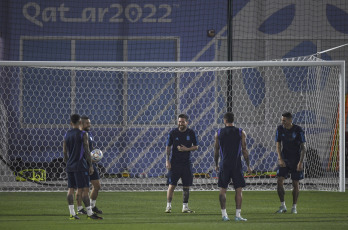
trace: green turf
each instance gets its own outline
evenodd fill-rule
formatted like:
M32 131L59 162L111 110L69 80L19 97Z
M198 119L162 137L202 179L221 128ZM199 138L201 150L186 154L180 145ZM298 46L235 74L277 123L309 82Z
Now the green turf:
M84 215L80 221L72 221L68 220L69 213L66 198L66 193L34 193L30 192L14 193L0 193L0 229L4 230L11 229L27 230L32 229L61 229L65 230L72 229L138 229L142 230L149 229L153 230L160 229L178 229L182 230L191 229L220 229L276 229L280 230L295 229L348 229L348 193L324 192L301 192L298 204L298 215L288 213L282 214L273 214L279 206L276 192L256 192L247 191L243 192L243 199L242 216L249 220L245 222L222 222L218 198L218 192L190 192L190 208L197 212L193 214L181 214L182 202L181 192L177 191L174 196L172 213L168 214L164 212L166 204L166 192L101 192L96 205L105 212L103 221L87 220ZM229 191L227 195L227 211L230 217L234 217L234 192ZM291 192L287 191L286 196L287 209L291 209Z

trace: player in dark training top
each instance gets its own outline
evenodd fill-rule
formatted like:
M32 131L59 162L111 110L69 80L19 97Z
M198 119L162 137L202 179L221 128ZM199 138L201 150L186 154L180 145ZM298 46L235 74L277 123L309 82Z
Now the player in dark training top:
M278 155L278 163L279 165L277 173L277 190L281 205L277 213L285 213L287 210L284 199L285 193L283 184L289 173L291 174L293 189L292 193L293 195L293 205L291 211L292 214L297 214L297 201L299 193L299 180L303 180L303 162L306 150L305 143L306 142L304 132L301 127L297 125L292 123L292 114L288 112L282 114L281 120L282 124L277 127L276 134L276 147Z
M92 189L90 195L90 202L92 209L93 212L99 214L103 214L102 210L98 209L96 205L96 200L98 196L99 192L101 188L99 172L95 162L94 163L92 159L92 163L94 171L92 175L90 175L90 181L92 185ZM94 140L92 135L90 131L91 126L91 122L89 118L86 116L81 116L81 126L82 130L87 132L88 134L89 140L89 147L91 152L95 147L94 146ZM77 207L78 213L79 214L87 214L86 210L83 209L81 200L77 200L78 208Z
M241 154L243 156L247 166L248 173L251 173L249 157L249 154L246 147L246 133L240 128L235 127L233 123L234 121L234 113L226 113L223 118L225 126L225 128L219 129L215 135L214 158L216 169L218 173L218 186L220 190L219 198L220 202L222 217L222 221L229 221L229 219L226 210L226 194L228 186L232 178L235 191L235 196L236 210L235 221L247 221L247 219L241 217L242 193L242 189L245 185L244 174L242 169ZM220 164L219 161L220 156L221 157Z
M84 131L80 130L81 120L79 114L72 114L71 117L71 123L72 129L68 130L64 137L63 146L64 160L66 163L66 168L68 176L68 190L67 199L69 206L70 215L70 219L73 220L80 219L76 214L74 208L74 201L73 197L75 188L77 188L77 196L80 197L85 205L87 212L87 218L90 219L102 219L102 218L93 213L90 205L90 201L88 195L90 178L89 175L93 173L93 169L89 147L88 140L88 134Z
M166 154L166 167L169 171L168 172L168 183L169 185L167 193L167 206L165 212L170 214L171 210L171 203L173 196L174 190L177 185L179 179L181 178L183 187L183 204L182 213L193 213L194 211L190 210L188 206L189 194L189 189L192 185L193 179L192 166L190 157L190 152L198 149L198 143L197 138L194 131L188 128L188 117L184 114L180 114L178 117L178 128L174 129L169 133L167 141ZM170 158L170 154L172 151L171 160Z

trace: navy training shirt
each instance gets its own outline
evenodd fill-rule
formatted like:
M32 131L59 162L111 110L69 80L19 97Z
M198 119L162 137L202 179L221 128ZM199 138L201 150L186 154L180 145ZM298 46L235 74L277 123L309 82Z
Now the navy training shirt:
M89 143L89 149L91 153L92 151L94 148L93 149L94 143L94 139L92 135L88 130L88 132L86 131L88 134L89 141L88 139ZM96 162L91 161L93 162L91 163L95 166L96 166Z
M171 161L172 167L190 165L191 161L190 155L190 151L181 152L176 148L179 146L183 145L189 148L193 146L198 146L198 141L195 132L191 129L187 128L186 131L182 132L177 128L176 128L169 133L167 141L167 146L172 146L172 154Z
M292 128L291 129L287 129L285 128L281 125L278 126L276 133L276 142L281 142L282 146L281 155L284 161L290 164L298 164L298 163L300 159L301 152L301 148L300 147L302 143L306 142L304 132L302 128L300 126L293 124Z
M94 140L93 137L90 132L87 132L88 134L89 139L88 137L89 145L89 149L91 152L94 148L93 149L94 144Z
M86 160L84 155L83 138L85 131L82 131L76 128L72 129L71 129L65 134L64 141L65 141L68 154L67 167L67 172L76 172L80 171L84 172L88 172L89 168Z
M242 167L241 158L242 129L234 126L227 126L224 128L219 129L217 133L219 142L221 160L220 161L220 166L221 170L226 169L237 170L241 170Z

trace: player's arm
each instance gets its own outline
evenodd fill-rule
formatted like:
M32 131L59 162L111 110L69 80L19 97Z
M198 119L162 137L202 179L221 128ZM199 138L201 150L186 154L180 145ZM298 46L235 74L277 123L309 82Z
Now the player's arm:
M171 146L166 146L166 168L169 169L171 168L170 157L171 150Z
M192 147L187 147L183 145L179 145L181 146L178 146L178 150L181 152L188 151L193 151L198 150L198 146L196 145L190 146Z
M214 151L214 156L215 168L218 173L219 170L219 151L220 147L219 144L218 135L216 132L215 136Z
M281 167L286 167L284 160L282 159L281 152L282 145L281 142L281 137L280 139L281 134L279 133L280 131L279 125L276 131L276 139L275 137L276 143L276 149L278 157L278 165Z
M306 150L306 146L304 141L302 144L301 142L300 149L301 149L300 160L297 166L297 171L302 171L303 169L303 161L305 156Z
M170 155L171 151L171 147L173 144L173 136L172 132L170 132L167 139L166 146L166 167L167 169L171 169Z
M276 148L278 156L278 163L280 167L284 167L286 166L285 163L282 158L281 153L281 142L276 142Z
M241 145L242 149L242 153L247 166L247 170L249 174L250 174L252 170L251 171L250 164L249 153L248 153L246 141L246 135L245 131L242 131L242 141Z
M198 149L198 141L196 136L194 132L193 131L190 135L193 141L192 140L192 145L189 147L187 147L183 145L179 145L177 148L180 152L191 151L199 150Z
M67 149L65 139L63 142L63 150L64 158L64 162L67 163L68 157Z
M89 147L88 138L88 134L85 132L83 136L83 141L84 153L85 159L86 159L89 166L89 173L92 174L93 174L94 169L93 168L92 162L91 155Z

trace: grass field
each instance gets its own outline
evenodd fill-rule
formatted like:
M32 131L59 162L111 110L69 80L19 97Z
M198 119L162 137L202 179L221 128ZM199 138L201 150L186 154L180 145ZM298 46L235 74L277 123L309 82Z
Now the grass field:
M27 230L32 229L54 229L138 229L142 230L149 229L153 230L162 229L178 229L182 230L191 229L209 230L216 229L278 229L282 230L293 229L348 229L348 193L324 192L301 192L298 204L298 215L288 213L282 214L273 214L279 206L276 192L266 192L244 191L243 198L242 216L249 220L245 222L222 222L218 198L218 192L191 192L189 207L197 212L193 214L181 214L182 202L182 195L181 191L176 191L174 196L172 214L164 213L166 202L166 192L103 192L99 195L97 206L104 211L104 220L97 221L93 220L88 220L83 215L81 220L71 222L68 218L69 213L66 198L66 193L39 193L32 192L10 193L0 193L0 230L15 229ZM234 192L229 191L227 195L227 209L229 216L233 217L235 212L234 203ZM286 197L287 208L291 208L291 192L287 190Z

